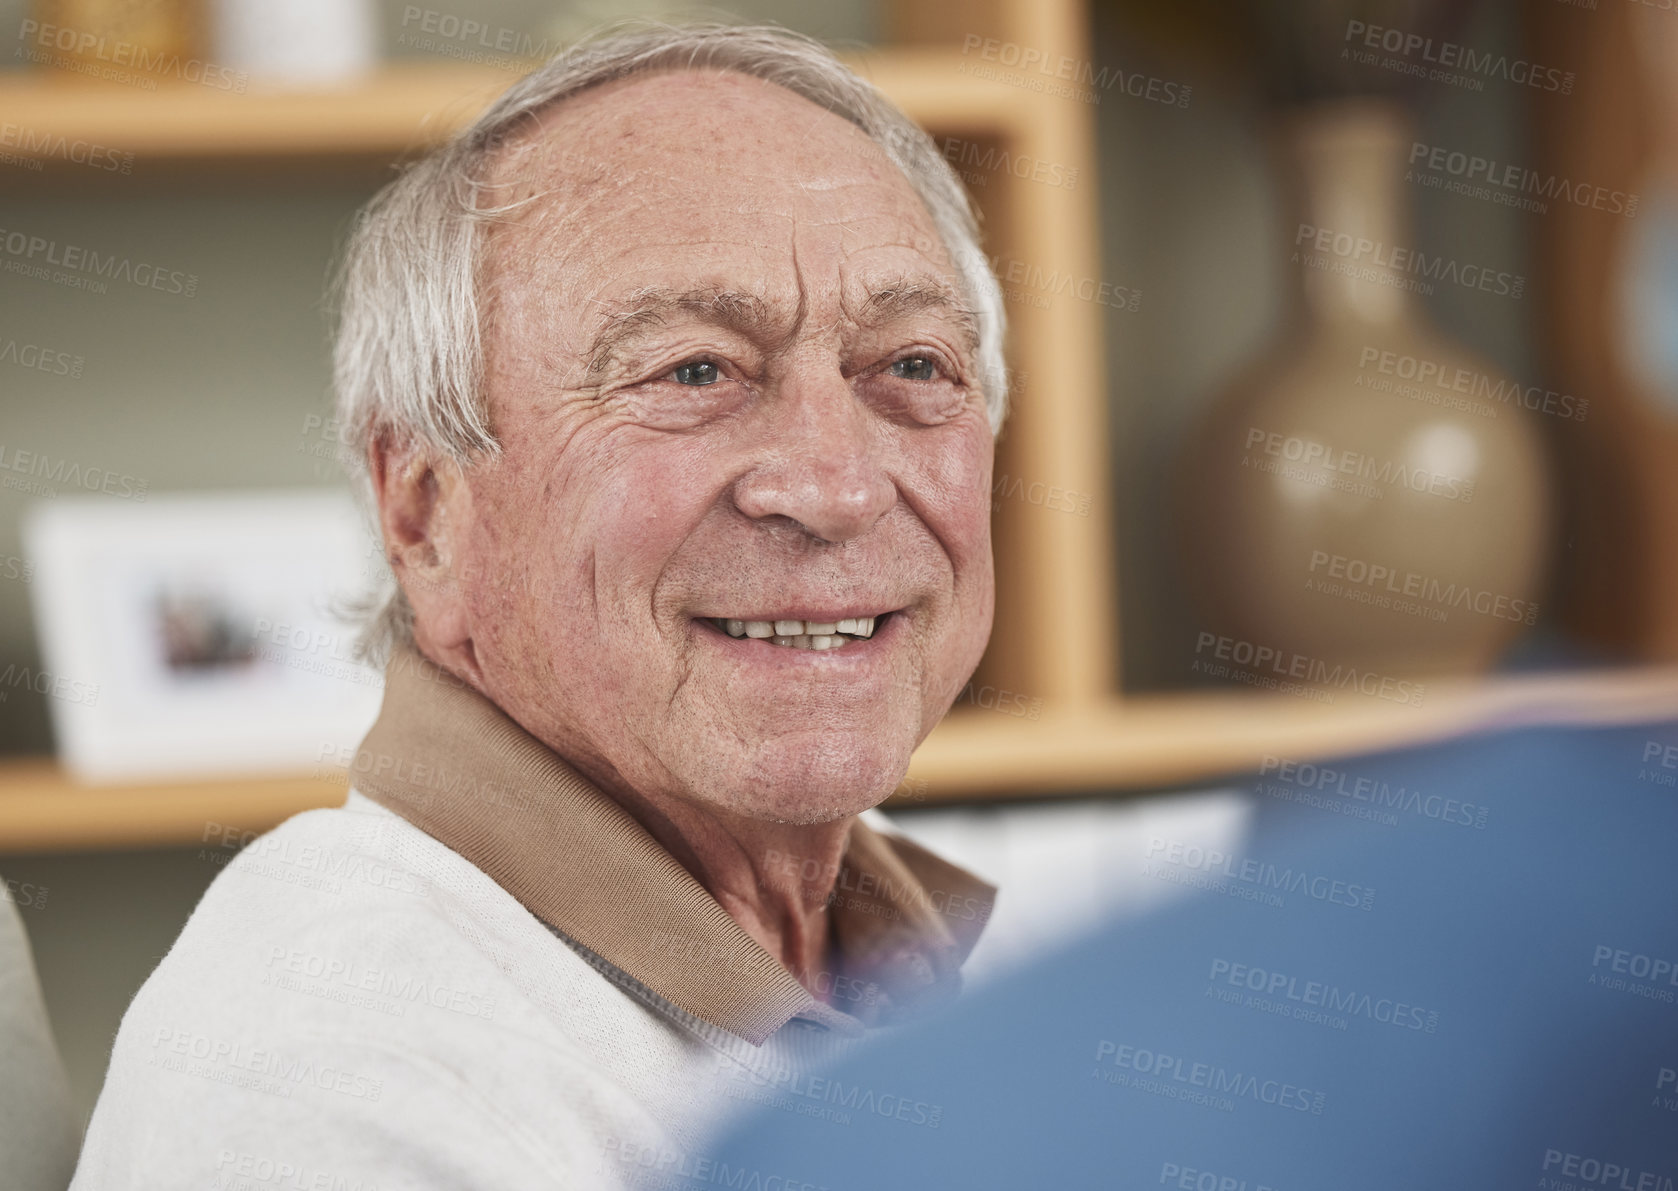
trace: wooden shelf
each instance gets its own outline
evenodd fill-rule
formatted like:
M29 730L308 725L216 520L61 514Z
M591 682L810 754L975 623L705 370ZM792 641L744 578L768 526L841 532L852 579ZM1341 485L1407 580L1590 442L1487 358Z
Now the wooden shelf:
M1268 756L1317 761L1439 741L1487 729L1531 725L1623 724L1678 719L1678 667L1645 668L1429 682L1422 706L1403 706L1376 698L1335 692L1334 704L1265 693L1193 693L1141 696L1086 707L1046 708L1037 722L993 712L967 711L950 715L916 752L909 778L925 781L924 801L953 801L1192 784L1257 771Z
M125 786L83 786L71 780L54 760L40 758L0 761L0 853L70 851L186 846L228 838L246 831L265 831L294 814L313 808L341 805L348 785L341 773L267 778L236 778Z
M1045 707L1037 720L968 707L952 713L917 752L909 773L910 805L1009 797L1035 797L1211 780L1258 770L1267 756L1322 760L1441 740L1494 726L1632 723L1678 718L1678 667L1515 677L1430 687L1422 707L1397 706L1375 699L1338 697L1332 706L1284 696L1253 694L1154 696L1089 707ZM262 832L304 809L341 805L348 782L342 772L96 788L76 784L50 759L0 761L0 854L150 847L216 847L243 832Z
M253 90L241 95L188 84L162 82L152 91L43 70L15 71L0 76L0 108L38 144L50 146L43 158L48 163L57 137L105 146L118 153L133 153L137 163L160 159L173 160L351 155L398 157L437 142L472 119L514 77L506 71L456 65L398 64L352 86L305 90ZM8 147L10 152L27 156L27 145Z
M419 152L463 127L519 76L512 69L445 62L397 62L356 83L333 88L251 90L243 94L163 80L153 91L46 70L0 71L0 107L9 122L28 133L21 144L2 147L10 155L36 156L62 174L59 143L82 141L134 156L136 164L345 157L393 160ZM851 65L877 84L919 122L940 129L1006 135L1032 121L1043 110L1040 97L967 74L958 51L935 48L879 49L848 57ZM98 173L81 166L77 175Z

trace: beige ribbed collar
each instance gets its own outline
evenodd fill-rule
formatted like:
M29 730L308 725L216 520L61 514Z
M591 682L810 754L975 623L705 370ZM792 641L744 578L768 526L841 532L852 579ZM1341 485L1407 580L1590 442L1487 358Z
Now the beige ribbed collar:
M713 898L629 813L480 694L411 650L400 650L390 659L381 715L360 748L352 776L357 789L413 823L482 869L541 920L688 1013L758 1045L795 1016L852 1032L944 1001L960 990L960 969L990 914L994 888L906 840L854 821L830 905L834 960L820 978L833 1005L818 1001ZM822 879L801 858L785 857L810 880Z

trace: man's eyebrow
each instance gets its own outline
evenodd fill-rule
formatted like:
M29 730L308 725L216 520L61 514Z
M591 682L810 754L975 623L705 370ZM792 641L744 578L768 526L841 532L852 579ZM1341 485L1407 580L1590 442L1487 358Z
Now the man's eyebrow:
M889 284L870 293L857 315L857 321L865 326L877 326L927 310L945 315L957 322L962 333L963 345L970 352L976 351L980 340L978 315L971 305L949 286L941 282L903 279Z
M588 374L594 378L606 373L624 345L675 315L686 315L739 332L746 337L762 341L786 330L777 326L770 304L756 295L740 291L704 287L686 290L647 286L623 299L600 303L606 312L604 323L587 350Z
M684 315L733 330L759 343L780 340L802 321L802 306L787 319L777 319L772 304L749 292L707 287L684 290L648 286L621 299L600 303L605 312L604 323L586 351L588 376L596 378L605 375L627 344L675 315ZM952 288L940 282L904 279L891 282L869 293L855 317L859 324L874 328L928 309L949 316L958 324L966 350L976 352L980 338L978 314Z

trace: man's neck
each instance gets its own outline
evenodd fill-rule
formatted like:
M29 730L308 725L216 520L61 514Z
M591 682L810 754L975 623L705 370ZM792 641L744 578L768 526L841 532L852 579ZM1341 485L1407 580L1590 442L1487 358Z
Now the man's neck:
M816 999L827 1002L834 986L833 973L827 973L830 936L828 910L854 817L810 825L785 824L747 818L664 795L646 795L634 789L601 758L567 754L553 744L549 745L636 819L696 879L752 938L779 960ZM422 638L417 649L429 660L495 703L485 685L469 640L453 650Z
M854 817L812 825L774 823L728 815L671 799L649 797L615 784L605 788L718 902L741 927L784 965L819 1000L828 1001L824 991L834 987L827 959L830 941L828 909Z

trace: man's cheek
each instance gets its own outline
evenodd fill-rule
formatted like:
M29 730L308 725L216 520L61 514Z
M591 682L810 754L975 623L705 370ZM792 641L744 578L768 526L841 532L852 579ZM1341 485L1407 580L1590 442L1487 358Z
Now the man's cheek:
M988 541L993 508L992 480L994 445L987 424L968 421L909 439L904 445L905 476L908 492L940 536L961 544Z

